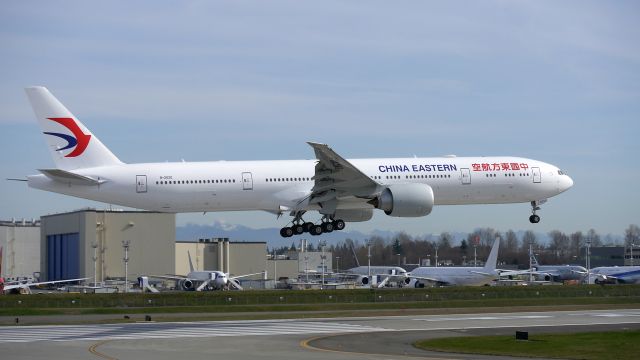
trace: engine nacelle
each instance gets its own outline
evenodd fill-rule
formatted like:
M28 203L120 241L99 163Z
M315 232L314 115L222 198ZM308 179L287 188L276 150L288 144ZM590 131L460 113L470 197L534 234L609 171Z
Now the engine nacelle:
M339 209L335 211L334 218L336 219L340 219L346 222L362 222L370 220L373 216L373 210L369 209Z
M178 285L181 289L189 291L192 290L194 290L194 282L188 279L178 280Z
M368 285L370 282L370 280L368 276L364 276L360 278L360 281L362 285Z
M409 287L419 288L423 288L425 287L424 283L423 283L417 279L407 277L404 281L405 285Z
M428 215L432 210L434 203L434 197L432 188L426 184L412 183L414 184L403 184L391 185L384 190L379 197L373 200L372 204L377 208L383 210L388 216L403 217L419 217Z

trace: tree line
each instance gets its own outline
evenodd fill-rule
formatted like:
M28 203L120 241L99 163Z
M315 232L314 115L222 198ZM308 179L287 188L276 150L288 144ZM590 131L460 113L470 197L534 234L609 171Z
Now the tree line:
M390 238L373 236L364 241L354 241L350 239L325 247L325 251L333 252L334 268L346 269L356 267L355 253L361 265L367 265L369 243L372 265L389 265L420 264L422 260L429 259L432 267L436 260L436 249L439 265L451 264L456 265L472 265L475 246L478 262L484 262L488 256L491 246L496 238L500 238L500 251L499 260L501 264L513 265L522 268L529 267L529 246L531 246L540 264L577 264L583 261L587 242L594 246L630 246L634 244L640 247L640 226L633 224L626 229L623 244L619 243L607 236L604 238L593 229L568 233L557 230L549 231L548 236L549 240L543 243L532 230L525 231L520 237L513 229L503 233L491 228L480 228L469 234L465 238L456 240L450 233L444 232L436 236L414 237L402 232ZM277 254L283 254L292 249L295 250L295 243L292 246L274 249ZM311 247L310 251L320 250L319 246Z

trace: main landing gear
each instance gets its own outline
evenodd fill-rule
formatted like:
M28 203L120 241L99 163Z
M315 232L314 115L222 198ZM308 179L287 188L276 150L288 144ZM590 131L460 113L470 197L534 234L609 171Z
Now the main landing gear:
M544 202L545 201L531 201L532 210L532 214L529 218L529 220L530 222L535 224L540 222L540 215L539 217L536 213L537 210L540 210L540 206L538 206Z
M299 235L304 233L308 233L314 236L318 236L324 233L329 233L335 231L339 231L344 229L346 225L344 221L340 219L335 220L327 216L324 216L320 224L315 224L311 222L304 222L301 217L302 214L297 214L294 218L290 227L283 227L280 231L280 235L283 237L290 237L294 235Z

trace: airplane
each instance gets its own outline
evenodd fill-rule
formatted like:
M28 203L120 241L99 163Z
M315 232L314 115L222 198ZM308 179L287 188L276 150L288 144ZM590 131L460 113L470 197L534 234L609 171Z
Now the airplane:
M406 274L407 278L406 282L408 286L417 288L424 287L425 283L431 283L437 285L450 285L477 286L488 285L499 278L500 270L496 269L500 239L495 239L489 255L484 267L419 267Z
M635 284L640 283L640 266L611 266L609 267L598 267L591 269L589 278L591 283L600 284Z
M540 204L574 186L573 180L556 166L532 159L508 156L476 157L389 158L345 159L325 144L308 142L316 154L314 160L235 161L154 163L126 164L116 157L102 142L43 86L27 87L26 92L45 137L56 167L39 170L41 174L28 176L25 181L33 188L107 203L159 212L266 211L279 216L288 213L293 219L279 231L283 238L307 233L316 235L344 229L346 222L370 221L375 209L383 210L386 215L396 217L421 217L430 214L435 205L531 203L530 223L539 223ZM306 221L302 218L309 211L317 211L322 217L318 223Z
M89 278L84 278L70 279L50 281L40 282L33 282L29 280L24 282L20 281L6 281L5 278L0 275L0 295L7 293L12 294L18 294L22 293L31 294L31 288L37 286L71 282L82 281ZM2 270L3 248L4 247L0 247L0 271Z
M388 284L399 284L403 283L407 277L407 271L401 267L395 266L358 266L346 270L342 273L338 274L347 277L355 277L357 283L363 285L375 285L379 288L383 288Z
M518 275L528 275L532 282L560 282L574 280L582 281L588 273L585 267L577 265L539 265L539 264L530 246L530 269L525 270L507 271L501 272L501 276L507 276L511 278Z
M188 256L190 271L186 276L178 275L156 275L142 276L138 281L142 283L148 282L148 277L172 280L176 280L178 288L187 291L220 290L229 289L232 287L238 290L243 290L243 288L240 284L237 279L265 273L261 272L236 276L230 276L230 274L219 271L196 271L193 266L190 254L188 251Z

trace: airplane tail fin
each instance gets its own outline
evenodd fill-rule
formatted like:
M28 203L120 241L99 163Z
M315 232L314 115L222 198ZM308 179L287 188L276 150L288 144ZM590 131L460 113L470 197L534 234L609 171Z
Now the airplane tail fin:
M530 253L530 257L531 265L536 268L539 267L538 261L537 260L532 250Z
M195 271L193 265L192 261L189 250L188 253L188 257L190 272L194 272Z
M57 168L65 170L123 164L120 160L94 135L60 102L44 87L39 86L25 88L26 93L47 142Z
M484 272L489 273L493 272L496 269L497 265L497 261L500 242L500 238L496 238L492 246L491 250L484 267L483 270Z

